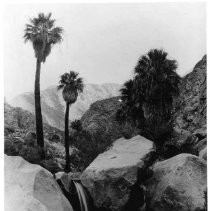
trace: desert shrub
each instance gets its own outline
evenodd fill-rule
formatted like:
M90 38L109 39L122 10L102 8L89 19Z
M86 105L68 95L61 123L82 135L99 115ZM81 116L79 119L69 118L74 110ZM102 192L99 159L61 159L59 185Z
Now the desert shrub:
M20 152L19 151L19 156L20 156L26 160L27 161L34 164L39 164L41 160L38 148L36 147L35 147L24 145Z
M20 141L16 140L16 141L9 138L5 138L4 141L4 153L11 156L18 156L20 151L22 148L24 144L22 141Z
M56 134L53 134L53 135L49 137L49 140L53 142L60 142L61 140L61 139L60 135Z

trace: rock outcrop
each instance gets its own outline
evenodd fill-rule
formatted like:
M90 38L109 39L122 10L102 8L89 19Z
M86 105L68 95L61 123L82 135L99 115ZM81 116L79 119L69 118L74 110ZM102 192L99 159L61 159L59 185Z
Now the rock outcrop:
M136 129L130 124L121 124L117 121L116 116L117 111L121 108L121 104L120 97L114 97L112 98L107 99L103 100L94 102L96 103L91 104L90 108L84 114L81 119L82 126L84 129L92 134L94 133L98 134L102 134L106 137L107 136L113 141L125 136L130 136L137 135L137 129Z
M111 148L105 152L101 154L91 163L81 175L81 180L82 184L86 187L93 199L94 203L96 207L101 207L116 211L122 210L128 201L130 196L131 189L136 183L138 178L137 175L138 171L144 168L153 153L153 143L145 138L140 136L136 136L131 139L125 139L121 138L114 142Z
M73 211L72 206L62 193L60 188L54 179L51 173L46 170L38 165L31 164L26 161L22 158L17 156L9 156L5 155L5 211L29 211L38 211Z
M192 72L186 75L182 80L179 88L180 94L177 99L174 100L174 110L173 121L175 129L175 142L179 144L183 148L189 148L186 150L183 152L189 152L196 155L199 155L200 150L198 151L199 148L197 146L206 136L206 115L207 111L206 110L207 106L206 95L206 75L207 65L206 54L195 66ZM188 137L186 138L186 133Z
M175 101L175 107L176 111L174 115L174 122L176 126L176 127L187 130L193 133L196 129L202 128L206 126L206 109L207 105L206 100L206 75L207 65L206 54L195 66L192 72L191 72L184 77L180 85L180 93L179 97Z
M176 156L164 161L158 162L153 166L154 175L147 181L147 190L149 205L150 209L154 211L178 211L176 210L182 211L191 210L189 211L204 210L205 202L205 198L204 194L207 189L207 168L206 161L196 156L189 154L180 154Z
M6 103L4 103L4 124L5 132L4 130L5 137L13 136L21 138L26 138L27 134L31 132L35 132L36 127L35 120L35 116L31 113L19 107L13 107ZM62 131L45 123L43 125L44 134L45 138L49 139L50 140L52 139L54 135L59 135L60 139L60 142L64 142L64 135Z
M71 107L71 111L69 115L70 120L79 119L87 110L92 103L98 100L114 97L119 95L119 91L120 85L116 84L100 84L102 85L94 84L86 84L83 93L79 95L77 101ZM48 124L61 130L64 130L64 122L65 106L65 102L63 99L61 90L58 92L56 86L52 86L42 91L41 92L42 114L44 122ZM25 93L16 97L9 102L9 104L15 107L20 107L34 114L34 97L33 93Z

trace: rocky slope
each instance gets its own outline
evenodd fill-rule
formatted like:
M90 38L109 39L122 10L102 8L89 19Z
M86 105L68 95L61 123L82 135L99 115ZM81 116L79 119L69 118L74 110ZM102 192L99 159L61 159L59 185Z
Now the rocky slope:
M115 140L124 136L125 137L129 137L132 133L133 135L137 134L137 130L130 124L128 123L123 125L118 122L116 118L116 112L120 109L121 105L120 97L112 97L114 98L104 99L106 100L97 101L90 106L90 107L81 118L81 122L84 129L91 133L95 133L104 134L104 136L109 136L111 140Z
M184 141L189 141L191 136L199 137L199 140L195 139L196 143L189 143L193 146L194 144L196 148L199 141L206 137L206 109L207 105L206 100L206 56L204 56L195 66L192 72L191 72L182 78L179 88L180 90L180 94L178 98L174 99L174 106L173 121L175 132L176 139ZM97 130L101 134L109 134L112 136L113 140L129 134L130 137L139 133L131 124L124 125L120 125L116 120L116 111L120 108L121 104L119 100L121 97L115 97L93 103L85 114L82 116L81 121L84 129L96 132ZM201 151L199 149L198 153Z
M206 128L206 115L207 111L206 110L207 106L206 95L206 79L207 63L206 54L195 66L192 72L191 72L184 77L181 82L180 87L180 93L179 97L175 101L175 106L174 123L177 128L184 129L193 132L197 129L200 128Z
M93 102L104 99L112 97L119 95L119 91L120 85L116 84L104 84L100 85L96 84L86 84L85 88L83 93L79 95L78 99L75 104L71 105L70 116L70 120L79 119L85 112ZM63 130L64 126L65 100L64 102L62 95L62 92L57 90L56 86L53 86L46 89L41 92L42 111L44 122L45 122L52 126ZM34 98L33 93L25 93L20 95L9 101L9 104L15 107L20 107L34 114Z
M21 108L17 107L13 107L6 103L4 103L4 133L5 137L13 136L20 137L24 136L29 132L35 132L35 116L29 112ZM44 129L44 134L45 138L50 139L48 140L52 139L55 134L59 136L59 141L63 142L63 132L56 128L44 123L43 127Z
M58 129L50 126L45 123L44 128L45 148L46 160L41 161L39 155L37 145L35 129L35 118L33 114L20 108L16 108L12 107L5 102L4 109L4 122L5 126L4 135L4 153L11 156L21 156L26 160L31 163L39 164L46 168L50 171L54 173L63 170L65 163L64 135L64 133ZM73 154L77 149L70 147L70 153Z

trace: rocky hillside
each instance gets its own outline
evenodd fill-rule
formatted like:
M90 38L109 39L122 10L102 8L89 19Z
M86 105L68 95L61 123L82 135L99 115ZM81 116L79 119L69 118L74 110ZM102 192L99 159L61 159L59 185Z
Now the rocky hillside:
M116 119L116 113L121 106L120 97L112 97L114 98L104 99L106 100L97 101L91 105L89 109L88 109L82 117L81 120L82 125L85 130L91 133L95 133L104 134L106 137L107 135L112 139L110 140L115 140L119 138L135 132L135 128L128 124L126 125L121 125Z
M70 120L79 119L88 109L91 104L96 101L112 97L119 95L119 91L120 85L116 84L104 84L100 85L96 84L86 84L84 91L78 98L75 104L72 105L70 113ZM46 89L41 92L42 107L42 111L44 122L52 126L63 130L64 126L65 103L63 99L61 90L58 93L56 86L54 86ZM16 97L9 102L9 104L15 107L20 107L34 114L34 98L33 93L25 93Z
M29 132L35 132L36 129L35 124L35 116L29 112L21 108L17 107L13 107L6 103L4 105L4 129L5 129L4 133L5 137L13 136L20 137L24 136ZM60 141L64 142L63 141L63 132L58 129L51 126L45 123L44 122L43 128L44 126L44 135L47 139L51 139L53 135L58 134L56 135L60 136Z
M193 131L200 128L206 128L206 110L207 106L206 95L206 75L207 65L206 54L195 66L192 72L191 72L184 77L180 85L180 95L177 100L176 98L175 105L175 109L174 122L176 127L178 128L187 130L191 132L195 132Z
M204 56L195 66L192 72L191 72L182 78L180 86L180 95L175 101L174 105L175 109L174 116L174 123L175 127L179 130L186 130L193 133L197 129L204 128L202 129L206 130L206 73L206 56ZM111 134L115 139L120 138L125 131L124 130L125 126L120 126L116 120L116 112L120 107L121 104L119 100L119 96L114 98L107 99L100 101L95 102L91 105L89 110L82 116L81 120L84 128L89 131L98 131L101 133L106 133Z
M4 109L4 154L12 156L20 156L26 160L31 163L39 164L46 168L52 172L56 172L64 169L65 161L64 137L64 133L58 129L48 125L46 123L43 125L45 142L45 149L46 159L43 161L40 160L40 157L38 152L35 129L35 119L34 115L27 111L20 108L16 108L12 107L5 102ZM72 155L76 149L71 147L70 152Z

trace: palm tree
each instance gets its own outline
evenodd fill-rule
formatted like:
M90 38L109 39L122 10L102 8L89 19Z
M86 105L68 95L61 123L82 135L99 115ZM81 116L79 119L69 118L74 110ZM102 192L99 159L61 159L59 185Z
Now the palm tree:
M171 60L167 58L167 53L162 50L154 49L149 51L146 55L144 55L140 58L136 67L135 68L135 82L136 90L138 90L139 97L141 97L141 100L144 101L144 106L145 115L155 114L157 119L157 115L166 118L170 118L173 100L173 97L177 95L179 90L178 85L180 78L176 72L177 67L177 63L175 60Z
M125 106L124 112L134 120L137 120L139 126L148 133L153 135L153 139L159 139L156 135L162 134L166 134L167 130L171 128L170 125L171 113L173 105L173 97L178 95L179 91L178 86L180 78L176 72L177 62L174 60L167 58L168 55L165 51L157 49L152 49L146 55L141 56L134 70L134 78L125 83L123 88L121 90L121 96L123 103L124 108Z
M138 96L137 98L138 92L138 90L136 90L135 80L131 79L125 82L120 90L121 94L121 99L123 103L121 106L121 107L117 112L117 119L122 122L128 120L131 124L131 120L137 127L140 123L142 127L144 123L144 121L143 110L141 109L142 101Z
M136 90L138 90L138 96L142 101L142 108L144 112L144 116L146 120L146 127L150 134L152 134L154 140L159 144L163 144L163 140L167 140L170 135L172 130L171 119L171 114L173 106L173 98L178 95L179 91L178 85L180 81L180 76L176 73L177 65L177 61L167 58L168 55L165 51L157 49L152 49L147 54L142 56L139 60L137 65L134 70L135 76L135 82Z
M35 54L36 62L35 86L34 94L35 98L35 107L36 125L37 143L40 148L41 159L42 158L44 159L45 155L44 154L44 145L43 128L41 108L40 91L40 75L41 65L42 61L44 63L46 59L46 57L50 54L52 46L62 41L62 36L61 36L63 31L61 27L55 27L55 20L51 18L51 13L45 16L43 13L39 13L37 18L34 18L30 19L30 24L26 24L26 27L24 31L24 36L25 42L29 41L32 43Z
M71 169L70 168L70 163L69 144L69 106L76 102L77 98L79 93L83 92L84 85L83 83L83 79L77 76L79 75L79 74L73 71L70 71L70 73L63 73L65 74L61 75L61 78L59 82L58 90L62 89L63 91L62 90L63 97L66 102L65 124L65 142L66 160L66 164L65 169L68 173Z

